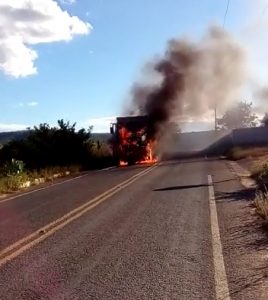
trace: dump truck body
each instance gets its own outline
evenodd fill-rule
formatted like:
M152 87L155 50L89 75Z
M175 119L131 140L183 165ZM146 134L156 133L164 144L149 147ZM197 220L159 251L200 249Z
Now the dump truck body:
M113 136L113 154L115 159L119 165L130 165L149 160L153 160L153 156L150 142L147 136L147 132L148 116L135 116L133 117L118 117L116 123L111 124L111 132Z

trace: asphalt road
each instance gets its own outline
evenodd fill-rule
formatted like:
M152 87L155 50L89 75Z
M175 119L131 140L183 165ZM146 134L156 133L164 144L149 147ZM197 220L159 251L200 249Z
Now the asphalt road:
M140 166L89 173L80 178L54 185L47 188L0 203L0 299L176 299L259 299L268 299L268 290L267 279L268 275L267 262L264 258L266 249L264 237L256 224L248 201L251 194L243 189L235 175L231 173L225 161L199 159L195 160L175 161L165 162L152 168ZM215 193L218 224L211 223L211 192L208 185L208 175L212 175L213 189ZM218 283L224 272L229 293L222 294ZM220 247L216 237L212 234L218 225L220 236Z

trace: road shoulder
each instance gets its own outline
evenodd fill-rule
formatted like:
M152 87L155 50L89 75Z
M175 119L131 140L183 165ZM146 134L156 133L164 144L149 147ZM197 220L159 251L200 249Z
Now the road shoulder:
M251 200L255 193L255 189L252 187L246 188L241 185L237 176L231 170L227 162L223 161L216 161L211 164L211 171L214 184L220 227L223 250L231 298L236 299L259 299L257 300L267 299L268 287L268 253L267 249L268 245L267 238L267 234L261 229L261 225L251 205Z

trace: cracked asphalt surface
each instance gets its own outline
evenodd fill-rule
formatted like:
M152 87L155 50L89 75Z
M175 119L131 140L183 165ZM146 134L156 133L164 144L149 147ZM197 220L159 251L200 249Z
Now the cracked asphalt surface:
M192 160L164 162L152 171L54 234L9 262L0 268L0 299L183 299L215 299L214 267L213 263L207 176L211 174L215 185L215 191L224 258L231 299L268 299L268 272L266 238L265 233L260 230L256 217L250 213L252 209L249 204L250 191L244 191L237 178L229 169L226 161L197 159ZM119 183L142 171L147 166L138 166L128 168L107 170L102 172L92 172L82 178L14 199L0 204L0 251L6 247Z

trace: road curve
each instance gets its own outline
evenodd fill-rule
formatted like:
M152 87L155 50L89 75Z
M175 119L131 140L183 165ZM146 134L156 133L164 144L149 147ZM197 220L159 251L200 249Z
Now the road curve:
M250 216L245 210L249 209L242 199L234 199L236 190L241 190L238 180L229 170L225 162L201 160L188 160L183 162L178 161L166 162L150 170L145 166L88 173L85 177L11 200L0 204L0 251L79 207L122 182L131 182L98 204L58 230L5 263L0 269L0 299L191 299L219 299L216 286L215 257L213 250L214 238L211 231L211 213L208 175L212 175L216 198L223 258L222 262L226 268L226 281L231 299L265 299L265 278L260 278L259 285L248 285L242 289L245 280L253 276L254 268L247 262L247 268L242 266L248 254L243 247L244 237L238 237L235 241L230 233L237 225L232 216L240 214L240 218ZM240 253L235 251L239 244L241 248ZM254 256L256 267L259 258ZM40 232L41 237L47 232Z

